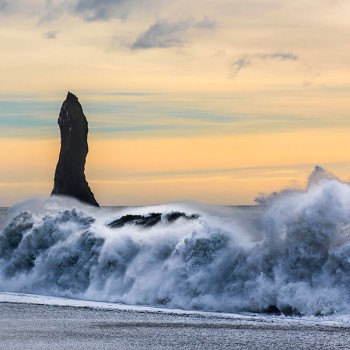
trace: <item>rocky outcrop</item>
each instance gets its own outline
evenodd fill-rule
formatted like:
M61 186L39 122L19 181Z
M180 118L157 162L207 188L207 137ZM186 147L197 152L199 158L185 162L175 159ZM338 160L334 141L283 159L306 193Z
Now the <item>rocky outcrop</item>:
M199 218L200 216L196 214L187 215L186 213L179 212L171 212L164 215L160 213L151 213L147 215L133 215L129 214L121 217L111 222L106 225L112 228L120 228L126 225L131 225L142 226L143 228L147 228L152 227L163 221L165 223L172 223L181 218L185 220L194 220Z
M61 195L73 197L85 203L95 206L99 206L89 186L84 173L87 153L88 149L87 137L88 133L88 123L77 97L69 91L67 97L62 106L58 119L61 135L61 147L58 162L56 168L54 182L54 187L52 191L52 195Z

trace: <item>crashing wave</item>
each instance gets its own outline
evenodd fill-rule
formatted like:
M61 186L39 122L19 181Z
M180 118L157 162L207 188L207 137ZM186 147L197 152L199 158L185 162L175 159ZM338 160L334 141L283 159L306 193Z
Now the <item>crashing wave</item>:
M228 312L277 312L306 315L321 315L350 312L350 186L328 176L321 176L319 171L310 180L307 191L288 191L275 194L263 200L263 205L246 209L211 208L187 204L166 205L150 208L96 209L70 204L63 211L61 206L51 206L31 211L22 211L10 218L0 234L0 290L5 291L33 293L104 301Z

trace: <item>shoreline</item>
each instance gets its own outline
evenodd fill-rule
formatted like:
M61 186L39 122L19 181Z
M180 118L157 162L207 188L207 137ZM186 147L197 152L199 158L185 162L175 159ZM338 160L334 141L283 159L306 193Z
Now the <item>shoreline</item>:
M242 350L259 349L279 350L310 349L326 350L331 349L350 349L349 326L318 321L298 322L288 319L283 322L278 322L277 318L251 317L223 318L218 316L206 317L200 314L152 312L141 310L102 309L57 305L50 305L10 302L0 302L0 330L1 348L11 350L23 349L25 343L27 350L49 349L74 349L78 347L85 349L124 350L159 349L201 349L238 349Z

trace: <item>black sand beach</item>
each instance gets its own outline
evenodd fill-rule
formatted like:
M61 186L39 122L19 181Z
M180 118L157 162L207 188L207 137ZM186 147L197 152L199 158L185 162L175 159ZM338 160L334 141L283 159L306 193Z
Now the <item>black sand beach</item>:
M169 314L131 310L126 311L114 310L104 310L66 306L57 306L11 303L0 303L0 349L16 350L21 349L35 350L44 349L120 349L125 350L148 349L251 349L267 350L288 349L350 349L350 329L346 326L333 325L322 322L293 321L273 318L249 317L245 319L231 319L216 317L207 317L200 315L187 315Z

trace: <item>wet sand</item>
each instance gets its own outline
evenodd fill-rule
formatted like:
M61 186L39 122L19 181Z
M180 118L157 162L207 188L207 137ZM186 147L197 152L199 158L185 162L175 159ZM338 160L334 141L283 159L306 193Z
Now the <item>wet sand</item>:
M350 328L346 326L326 324L322 322L285 321L267 317L248 317L244 319L230 319L218 316L208 317L198 314L172 314L132 310L107 310L84 307L41 305L2 302L0 306L0 349L9 350L16 349L83 349L121 349L125 350L146 349L238 349L242 350L247 349L277 349L306 349L350 349Z

